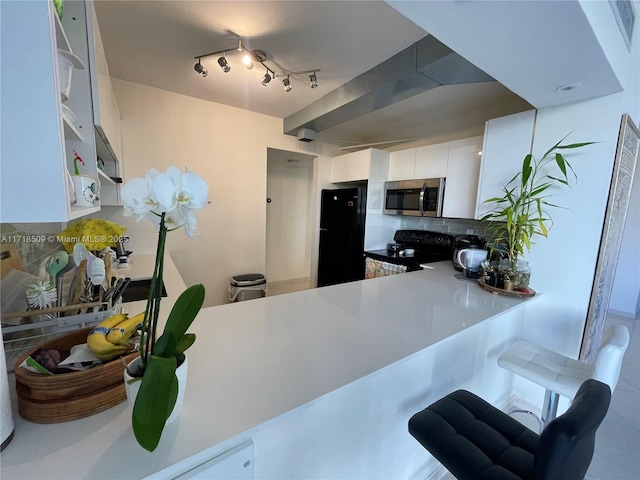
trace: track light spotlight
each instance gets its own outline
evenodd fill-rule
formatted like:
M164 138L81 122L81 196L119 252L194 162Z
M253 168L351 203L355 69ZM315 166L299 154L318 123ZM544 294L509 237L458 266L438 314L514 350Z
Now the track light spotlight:
M197 63L194 65L194 70L203 77L205 77L209 74L208 73L207 69L203 66L201 64L199 58Z
M310 84L310 88L315 88L318 86L317 77L315 72L314 72L309 76Z
M283 81L284 88L285 92L289 92L292 90L292 86L290 82L288 75Z
M267 71L264 76L262 82L262 84L263 86L267 86L270 82L272 78L270 74Z
M250 55L249 54L245 54L244 56L243 54L242 62L245 66L249 70L253 68L254 64L252 59Z
M219 66L220 66L224 73L228 73L231 69L231 67L228 63L225 57L223 56L224 57L219 57L218 62Z

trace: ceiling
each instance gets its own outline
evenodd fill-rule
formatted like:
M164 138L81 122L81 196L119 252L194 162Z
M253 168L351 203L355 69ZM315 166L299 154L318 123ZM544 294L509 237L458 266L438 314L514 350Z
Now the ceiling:
M187 1L96 0L95 7L111 76L117 78L284 119L364 73L426 36L427 32L382 1ZM343 147L355 145L418 138L434 143L482 134L485 120L532 108L530 104L497 82L441 86L363 115L318 133L316 139ZM244 69L236 52L226 54L233 70L225 75L217 64L217 55L201 59L210 74L204 79L194 71L195 56L237 46L239 38L249 49L261 49L267 54L266 64L277 73L318 69L318 88L309 88L307 74L291 77L293 91L285 92L279 77L265 87L261 83L265 69L257 64L252 71ZM379 147L394 145L386 142Z

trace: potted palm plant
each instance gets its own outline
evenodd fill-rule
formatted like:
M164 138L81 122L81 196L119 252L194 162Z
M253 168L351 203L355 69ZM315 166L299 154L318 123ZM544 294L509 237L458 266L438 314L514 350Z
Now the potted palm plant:
M524 157L521 168L502 189L502 196L490 198L483 202L491 207L490 211L482 217L480 221L489 222L487 229L490 239L488 245L492 254L497 251L505 257L506 262L502 268L503 274L509 276L514 288L527 287L529 278L528 264L520 259L530 249L536 236L547 237L553 221L548 208L560 208L549 200L552 195L552 186L570 186L569 171L577 181L576 174L562 152L568 150L580 148L595 142L562 144L566 137L547 150L538 160L531 152Z

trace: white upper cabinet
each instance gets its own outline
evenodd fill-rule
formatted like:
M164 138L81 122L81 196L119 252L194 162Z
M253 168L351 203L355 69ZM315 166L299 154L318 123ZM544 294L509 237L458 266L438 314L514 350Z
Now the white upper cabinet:
M443 205L443 217L458 218L474 218L476 203L483 137L479 136L465 139L449 142L448 157L446 168L446 179L445 197Z
M415 179L437 178L446 176L447 168L447 162L449 142L439 144L431 145L391 152L390 157L388 181L400 180Z
M414 178L419 179L446 177L447 171L447 162L449 150L449 143L438 144L420 147L416 148L416 157Z
M90 56L89 66L90 74L95 131L96 148L98 160L98 173L102 182L101 195L101 205L121 205L119 184L115 183L113 179L121 177L123 155L121 133L120 114L112 83L101 37L98 20L96 16L93 1L87 1L86 5L87 25L87 33Z
M375 149L367 149L331 158L331 183L338 183L358 181L377 180L384 178L388 170L388 152Z
M482 203L487 199L503 195L502 188L513 176L516 172L520 171L524 157L530 150L533 137L535 117L535 109L511 115L490 120L485 125L483 150L478 186L478 191L475 218L479 219L491 209Z
M391 152L389 162L389 169L388 180L393 181L411 179L415 178L414 177L416 158L416 149L414 148Z
M88 58L83 2L65 2L65 23L61 23L50 1L33 2L0 2L2 88L0 167L1 173L0 222L52 222L67 221L99 210L99 206L77 207L71 205L72 190L68 173L73 171L74 152L78 153L87 164L79 167L81 174L96 177L97 173L90 86L86 67ZM59 57L68 56L69 52L81 59L72 70L72 79L68 95L62 95L64 64ZM82 10L81 15L76 15L75 9ZM58 50L68 53L58 54Z
M388 181L435 178L446 177L442 216L453 218L474 218L475 213L480 163L480 152L482 148L483 136L478 136L465 139L397 151L390 153Z

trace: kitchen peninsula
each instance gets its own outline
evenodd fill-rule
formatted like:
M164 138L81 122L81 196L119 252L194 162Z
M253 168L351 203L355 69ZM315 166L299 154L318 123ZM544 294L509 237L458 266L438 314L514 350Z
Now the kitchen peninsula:
M361 281L202 309L191 330L199 337L189 352L189 381L180 419L166 428L157 451L149 454L136 444L130 425L130 409L125 403L85 419L55 425L38 425L24 421L14 413L15 437L2 454L1 475L3 479L89 478L102 479L177 478L201 478L186 472L240 444L251 444L251 476L245 478L425 478L438 466L407 433L406 421L413 413L456 388L468 388L501 406L507 401L511 376L497 367L496 357L519 332L527 307L539 297L524 299L494 295L467 281L457 279L450 262L439 262L422 271ZM170 301L163 301L163 310L170 309Z

